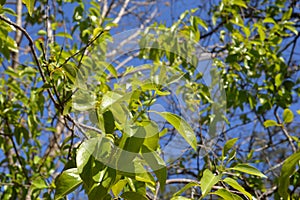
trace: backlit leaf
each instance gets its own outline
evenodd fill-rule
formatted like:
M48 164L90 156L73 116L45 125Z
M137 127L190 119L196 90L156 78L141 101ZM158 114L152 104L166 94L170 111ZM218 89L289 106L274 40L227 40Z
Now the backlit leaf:
M197 146L197 142L196 137L192 128L191 127L185 120L178 116L172 113L166 112L161 112L151 111L149 112L153 112L161 116L170 123L191 146L196 152Z
M82 181L76 168L72 168L62 172L63 173L59 175L55 181L56 188L55 197L54 199L58 199L62 198L76 189L82 182Z
M235 170L241 172L242 172L253 175L258 176L263 178L267 178L266 176L257 169L254 167L247 164L239 164L231 168L228 169Z

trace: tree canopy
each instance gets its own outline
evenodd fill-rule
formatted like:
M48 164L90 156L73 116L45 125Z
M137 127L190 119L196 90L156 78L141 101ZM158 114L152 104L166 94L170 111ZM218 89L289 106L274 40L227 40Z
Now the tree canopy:
M0 199L126 199L130 200L143 199L157 200L162 199L300 199L299 149L300 89L299 57L300 3L295 0L215 0L209 1L117 0L61 0L57 1L25 0L1 0L0 5L0 160Z

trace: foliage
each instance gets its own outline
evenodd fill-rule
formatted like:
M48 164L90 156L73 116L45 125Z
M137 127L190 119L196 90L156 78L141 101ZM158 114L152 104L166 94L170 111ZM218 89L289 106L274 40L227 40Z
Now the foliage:
M299 60L297 60L300 16L298 1L262 1L222 0L205 3L178 14L178 20L171 23L161 23L150 6L152 2L118 1L54 1L49 4L45 1L17 0L15 8L5 1L0 1L0 60L2 64L0 94L0 199L66 199L68 195L78 199L84 195L91 199L195 199L215 198L232 199L295 199L299 198L299 124L299 111L294 112L299 103ZM165 148L178 132L182 142L171 150L176 152L185 141L189 146L182 155L170 162L164 158ZM129 30L122 22L140 15L142 29ZM205 64L201 59L203 55L205 60L213 59L206 71L197 67ZM164 106L164 111L154 109L157 104ZM154 1L159 6L171 6L163 2ZM200 12L209 8L211 15Z

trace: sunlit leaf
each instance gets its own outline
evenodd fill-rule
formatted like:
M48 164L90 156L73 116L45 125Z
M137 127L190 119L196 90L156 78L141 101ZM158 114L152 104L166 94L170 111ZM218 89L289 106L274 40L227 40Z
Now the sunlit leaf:
M214 175L209 169L205 169L205 172L204 170L203 175L200 181L201 190L202 192L202 196L205 197L211 190L213 186L217 183L218 183L222 176L221 174L217 175Z
M222 180L233 188L244 194L244 195L248 197L249 200L253 199L252 198L252 195L248 192L235 180L229 177L225 178L224 180Z
M62 37L67 38L72 40L73 38L70 34L63 32L58 32L60 33L56 33L55 36L60 37Z
M112 186L112 191L115 196L118 196L123 189L126 184L127 184L127 180L125 179L121 179L123 180L119 180L116 184Z
M233 200L242 200L244 199L239 196L227 190L222 188L223 189L220 189L215 192L211 193L212 194L219 195L217 196L223 197L221 198L228 200L226 199L230 200L228 199Z
M272 120L267 120L264 122L264 126L267 128L273 126L278 126L278 123L276 121Z
M224 158L226 156L228 152L233 146L236 142L237 142L238 138L235 138L228 140L225 144L223 148L222 155Z
M241 172L242 172L253 175L258 176L263 178L267 178L267 176L266 176L257 169L254 167L247 164L237 164L237 165L231 168L228 169L235 170Z
M22 0L22 2L26 5L29 15L31 16L34 9L34 6L35 0Z
M196 137L192 128L191 127L185 120L178 116L172 113L166 112L161 112L151 111L149 112L153 112L161 116L170 123L191 146L196 152L197 146L197 142Z
M55 198L53 198L58 200L58 199L62 198L76 189L82 182L81 178L80 177L76 168L72 168L65 171L64 171L56 178L55 183L56 189L55 194Z
M284 123L291 123L293 121L294 117L294 116L293 112L289 109L285 109L283 113L283 117Z
M187 184L182 188L175 193L174 193L173 197L178 196L187 190L192 187L198 186L199 188L200 184L199 183L191 182Z
M285 160L281 170L281 173L279 179L279 184L278 191L281 197L285 198L283 199L288 199L288 188L290 184L290 177L294 172L295 174L295 168L298 163L299 165L300 155L300 151L297 151L299 152L293 154Z

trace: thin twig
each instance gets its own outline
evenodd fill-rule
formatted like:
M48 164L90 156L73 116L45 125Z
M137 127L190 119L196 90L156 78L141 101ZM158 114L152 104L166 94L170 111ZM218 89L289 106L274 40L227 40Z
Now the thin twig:
M291 146L294 153L297 151L297 150L293 142L292 138L289 134L285 127L284 126L280 126L284 134L288 140ZM281 120L280 119L280 118L277 113L278 107L278 105L274 110L274 114L276 118L278 124L282 124Z
M38 68L40 74L44 83L47 83L47 81L44 74L39 61L38 58L37 54L34 47L34 43L33 40L29 34L24 28L13 22L4 17L5 16L0 15L0 20L1 20L13 26L17 29L21 31L25 36L29 42L29 46L33 55L35 62ZM56 102L54 97L49 88L47 88L47 91L51 99L55 105L59 105Z

